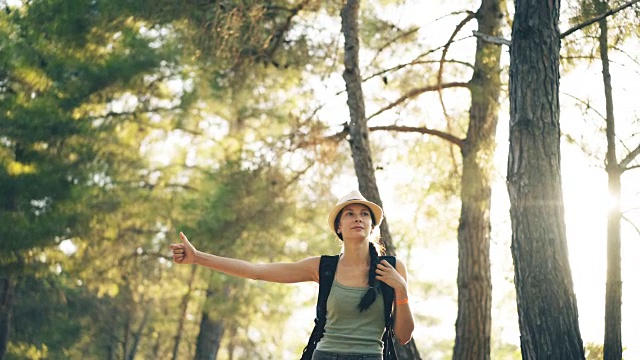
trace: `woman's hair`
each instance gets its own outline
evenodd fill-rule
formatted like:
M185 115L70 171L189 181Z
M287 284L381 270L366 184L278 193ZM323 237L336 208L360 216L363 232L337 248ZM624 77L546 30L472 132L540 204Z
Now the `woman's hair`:
M377 266L380 262L378 249L380 249L381 253L384 253L384 247L379 236L374 239L376 243L369 241L370 267L368 277L368 284L369 288L362 297L358 306L358 308L361 312L369 308L375 300L380 289L376 279L376 272ZM336 217L334 221L334 229L338 228L343 209L341 210ZM371 215L372 220L372 224L376 224L375 216L369 207L367 206ZM341 240L343 240L342 234L336 233Z
M379 262L380 262L379 257L377 250L375 246L372 242L369 242L370 266L368 278L368 282L369 288L362 297L358 306L358 307L361 312L369 308L370 306L375 300L380 289L376 279L376 269Z

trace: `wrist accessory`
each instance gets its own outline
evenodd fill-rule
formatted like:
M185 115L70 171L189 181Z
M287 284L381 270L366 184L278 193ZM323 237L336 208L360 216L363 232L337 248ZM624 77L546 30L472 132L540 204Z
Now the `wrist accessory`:
M407 298L403 298L405 299L398 299L395 301L396 305L400 305L407 304L409 303L409 299Z

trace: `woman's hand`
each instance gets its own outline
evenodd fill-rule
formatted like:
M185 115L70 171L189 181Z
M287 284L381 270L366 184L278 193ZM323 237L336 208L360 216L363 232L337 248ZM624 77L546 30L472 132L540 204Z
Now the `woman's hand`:
M396 291L396 292L401 291L406 293L407 287L406 279L390 264L386 260L382 260L377 266L376 273L376 279L381 281L385 283Z
M181 243L171 244L170 249L172 250L173 258L173 262L180 264L191 264L195 263L196 257L196 250L184 234L180 232Z

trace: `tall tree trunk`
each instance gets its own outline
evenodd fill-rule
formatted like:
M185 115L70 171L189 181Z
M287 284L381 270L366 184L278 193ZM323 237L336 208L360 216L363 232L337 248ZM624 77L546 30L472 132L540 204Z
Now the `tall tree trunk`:
M116 346L112 340L106 347L107 359L108 360L112 360L116 359L117 355L116 357L117 349L116 351L117 345Z
M153 344L151 355L152 353L152 358L157 359L161 357L160 354L160 350L161 346L164 341L164 338L162 337L162 333L159 333L155 340L154 345Z
M561 178L559 108L559 56L560 42L558 24L560 0L541 1L527 0L516 0L510 54L510 141L507 182L511 205L512 239L512 250L515 272L515 281L523 359L567 360L585 359L578 321L578 312L568 257Z
M236 345L234 341L233 340L228 342L227 349L228 356L229 360L234 360L235 358L235 353ZM234 329L229 329L229 336L232 340L233 339L237 333L237 328L232 328Z
M621 314L622 292L621 267L621 238L620 229L621 215L619 203L609 209L607 228L607 273L605 303L605 323L604 346L604 360L622 360L622 355L621 322L622 318ZM616 193L619 198L621 190L621 172L616 169L611 169L606 171L608 172L608 180L609 194L615 196Z
M221 340L224 334L224 328L223 321L212 316L210 307L205 306L202 315L194 360L214 360L217 358L217 354L220 348ZM207 299L205 300L205 304L210 302L209 298L213 297L214 292L210 283L207 292Z
M6 352L10 335L13 305L14 281L8 277L6 278L0 278L0 360L4 359Z
M220 347L221 340L224 333L224 327L222 321L211 318L209 311L204 311L200 325L200 331L197 340L196 353L194 359L197 360L215 360Z
M188 287L187 292L184 296L181 302L180 308L181 310L181 314L176 331L176 334L174 338L174 344L172 354L172 360L178 360L178 353L185 321L186 321L187 311L188 306L193 286L193 284L197 270L197 267L193 266L191 272L190 277L188 283Z
M359 189L366 198L375 203L382 204L375 176L369 141L369 132L365 116L364 98L361 85L362 81L359 66L359 45L358 14L360 5L358 0L348 0L341 11L342 23L342 30L345 40L344 64L345 68L343 74L347 92L347 103L350 115L349 132L349 142L355 169L359 184ZM385 233L382 237L388 250L392 250L392 243L387 243L390 239ZM383 218L383 225L388 233L388 228Z
M490 260L490 234L491 184L500 93L500 67L501 47L478 38L476 52L473 76L470 83L471 99L469 126L462 150L463 164L461 190L461 211L458 230L458 312L456 324L456 336L453 354L453 360L490 360L491 315L492 291ZM502 24L504 0L484 0L476 14L479 32L499 37Z
M127 360L134 360L136 356L139 344L142 337L143 331L145 330L150 313L151 309L149 306L145 306L143 317L139 326L137 330L133 334L133 340L126 357Z
M377 185L369 142L369 131L366 121L364 99L361 85L362 81L359 66L359 45L358 14L360 6L359 0L347 0L341 12L342 24L342 30L345 40L344 68L343 76L347 91L347 102L350 114L349 133L350 137L349 141L360 192L369 200L382 206L382 202ZM395 346L400 360L421 359L413 339L406 346ZM395 251L387 222L384 218L380 228L387 254L394 255Z
M121 352L121 359L126 360L129 348L129 340L131 332L131 315L130 311L129 311L126 316L126 321L124 325L123 334L123 339L121 347L122 351Z
M621 235L620 231L621 213L620 208L621 178L622 170L618 163L616 153L615 124L611 78L609 69L608 46L608 30L607 19L605 18L599 21L600 34L599 39L599 44L606 105L606 130L607 142L606 169L608 176L609 197L616 200L609 209L607 227L607 273L605 303L604 360L622 360L621 322L622 283L621 274ZM608 3L597 0L595 5L599 13L605 13L608 9Z

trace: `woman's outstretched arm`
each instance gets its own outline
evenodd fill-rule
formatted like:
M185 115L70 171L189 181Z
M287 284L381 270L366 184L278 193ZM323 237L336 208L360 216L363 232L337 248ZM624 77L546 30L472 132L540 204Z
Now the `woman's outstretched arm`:
M238 259L228 258L206 253L196 250L184 234L180 232L181 243L171 244L170 248L173 254L173 261L178 264L195 264L203 266L231 275L251 279L282 283L292 283L310 281L319 282L319 277L318 272L320 260L319 256L307 258L297 262L287 263L277 263L257 264Z

